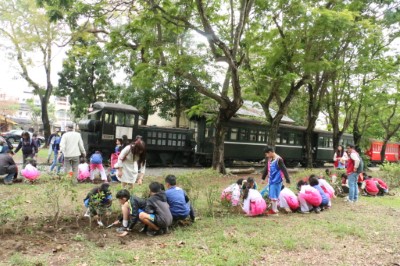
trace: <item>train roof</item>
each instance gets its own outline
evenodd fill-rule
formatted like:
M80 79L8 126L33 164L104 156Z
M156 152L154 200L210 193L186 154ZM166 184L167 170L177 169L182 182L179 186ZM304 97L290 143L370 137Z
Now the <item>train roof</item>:
M265 118L265 113L263 109L259 103L246 100L243 103L242 107L237 111L236 116L239 117L248 117ZM295 121L289 117L285 115L282 118L282 123L292 124L296 122ZM269 108L269 112L271 113L272 117L276 117L276 111L271 108Z
M93 109L101 109L99 110L106 109L110 110L127 112L138 114L139 112L136 108L130 105L117 103L100 102L96 102L92 104Z

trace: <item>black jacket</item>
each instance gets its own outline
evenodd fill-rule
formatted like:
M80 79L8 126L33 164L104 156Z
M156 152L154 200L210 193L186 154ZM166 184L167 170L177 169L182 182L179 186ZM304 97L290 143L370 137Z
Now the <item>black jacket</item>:
M145 212L149 214L155 214L156 216L156 221L158 226L163 227L171 226L173 219L167 200L166 195L164 191L161 191L151 196L147 199L146 204Z
M34 156L37 152L38 154L38 149L37 142L31 139L27 140L21 139L18 146L15 151L16 154L21 148L24 155L29 155L33 154Z
M17 173L18 170L16 165L12 157L8 154L0 154L0 175L9 174L13 174Z

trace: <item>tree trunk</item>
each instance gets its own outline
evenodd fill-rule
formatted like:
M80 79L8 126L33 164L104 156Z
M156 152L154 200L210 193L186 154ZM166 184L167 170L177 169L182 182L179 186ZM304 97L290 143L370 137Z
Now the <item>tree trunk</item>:
M180 124L181 111L181 107L180 92L179 87L176 92L175 110L176 124L175 123L176 128L179 128Z
M334 128L333 133L333 149L336 151L338 147L339 146L340 140L342 137L343 136L343 132Z
M267 140L267 144L272 147L275 147L276 141L278 135L279 125L283 115L279 115L277 114L272 120L270 127L268 136Z
M147 112L143 114L141 114L141 118L142 116L143 120L141 120L141 125L147 125L148 120L148 116L149 116Z
M213 157L212 168L220 173L225 174L226 174L226 172L224 160L224 140L226 132L226 131L223 125L224 119L222 119L224 110L220 110L218 116L218 118L216 124L215 138L213 139L215 140L213 153Z
M308 128L307 129L305 133L305 155L306 167L308 168L312 168L313 166L313 157L312 142L312 138L313 130Z
M50 136L51 134L50 124L48 114L48 101L46 97L41 97L41 117L43 125L44 132L44 136L47 141Z
M386 149L388 141L386 138L383 142L382 148L380 153L381 159L381 163L384 163L386 159L385 157Z

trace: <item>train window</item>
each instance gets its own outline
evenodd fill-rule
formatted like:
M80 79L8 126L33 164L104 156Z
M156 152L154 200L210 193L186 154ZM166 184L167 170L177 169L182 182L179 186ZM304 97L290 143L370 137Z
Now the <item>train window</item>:
M294 133L290 133L289 136L289 144L294 145L295 143L295 134Z
M255 130L250 130L250 141L255 142L257 141L257 131Z
M265 135L265 131L258 131L258 142L264 142L262 143L266 142Z
M106 111L104 114L104 123L107 124L112 124L113 122L113 115L112 111Z
M184 134L182 134L182 140L186 140L186 135Z
M118 125L124 125L125 121L124 122L125 118L125 114L123 113L118 112L116 113L115 114L115 124Z
M288 134L287 133L283 133L282 135L281 133L281 143L283 144L287 144L288 142Z
M276 142L278 144L282 143L281 142L281 137L280 133L277 133Z
M331 138L329 138L329 147L333 147L333 139Z
M302 135L301 134L297 134L296 136L295 143L297 145L302 145Z
M230 140L237 140L238 130L237 128L231 128L230 136Z
M248 140L247 137L247 130L245 129L240 129L239 134L239 140Z
M324 145L324 138L323 137L319 137L318 144L318 146L323 147Z
M135 116L132 114L126 114L125 121L125 125L128 126L133 126L135 122Z

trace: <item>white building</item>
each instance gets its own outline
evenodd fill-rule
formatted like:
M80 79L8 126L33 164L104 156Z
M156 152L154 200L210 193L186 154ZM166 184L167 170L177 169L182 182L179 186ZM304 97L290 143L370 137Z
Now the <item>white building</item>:
M41 108L41 103L39 97L33 94L32 89L27 89L20 93L16 93L9 89L0 89L0 104L3 102L7 103L14 102L18 107L9 112L9 117L17 123L12 126L15 128L22 128L26 130L32 128L36 131L43 131L43 126L40 115L36 117L34 116L30 106L27 104L27 100L32 99L34 104L37 108ZM67 97L61 97L51 96L49 102L49 117L51 130L58 129L64 130L65 125L71 122L70 109L71 107ZM50 111L54 105L54 114ZM0 118L0 124L1 122L1 116Z

